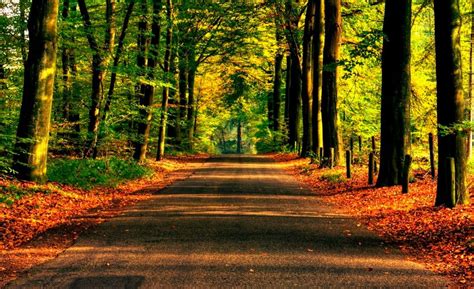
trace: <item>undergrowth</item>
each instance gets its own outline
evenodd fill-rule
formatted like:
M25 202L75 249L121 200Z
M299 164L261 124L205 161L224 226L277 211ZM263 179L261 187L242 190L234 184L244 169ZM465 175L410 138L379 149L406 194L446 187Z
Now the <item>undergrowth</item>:
M48 180L54 182L71 185L85 189L90 189L97 186L114 187L124 181L136 179L152 174L152 170L131 160L126 160L115 158L92 160L84 159L73 159L75 160L65 159L55 160L50 163L48 170Z

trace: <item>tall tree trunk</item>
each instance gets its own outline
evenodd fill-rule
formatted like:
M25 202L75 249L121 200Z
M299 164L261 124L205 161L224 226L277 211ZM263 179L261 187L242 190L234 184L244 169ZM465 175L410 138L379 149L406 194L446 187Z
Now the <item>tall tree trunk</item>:
M277 132L281 130L280 118L281 118L281 95L282 73L282 65L284 56L280 50L275 57L275 71L273 87L273 120L272 129Z
M380 169L377 182L378 187L401 185L404 165L404 160L410 141L410 109L411 79L410 74L411 44L411 22L412 0L386 0L385 6L384 33L384 38L382 56L382 65L381 130L380 165Z
M80 123L79 125L80 116L76 106L77 102L77 85L76 81L77 71L77 67L75 59L75 49L64 43L63 46L61 56L62 62L63 102L62 113L63 119L69 122L72 126L69 132L64 136L70 141L76 142L78 140L80 132ZM69 17L70 11L76 11L76 5L71 5L70 0L65 0L63 3L63 8L61 14L63 21L67 21ZM70 39L71 43L74 43L74 38Z
M178 112L178 116L176 128L176 142L179 147L183 149L184 138L186 131L187 111L188 99L187 101L188 81L188 77L187 52L181 49L179 53L179 57L178 61L179 65L179 72L178 76L179 78L178 87L179 99Z
M37 181L46 181L46 176L49 134L56 64L57 36L58 0L33 0L28 21L29 40L29 49L24 74L24 88L17 135L13 168L18 172L18 177L23 179Z
M472 122L474 121L474 107L473 96L474 82L473 75L474 65L473 61L474 45L474 1L471 1L471 28L470 43L469 66L469 79L468 90L469 108L468 106L469 114L469 121ZM473 132L470 128L468 135L467 150L467 154L468 160L472 159L473 149L473 144L472 146L473 138Z
M158 139L158 144L157 159L159 162L163 158L165 150L167 120L168 116L169 87L163 87L161 112L159 132ZM164 60L164 69L165 83L169 82L170 76L170 66L172 45L173 25L173 21L172 17L173 11L172 0L167 0L167 21L166 44L166 48Z
M322 94L322 110L323 130L324 154L326 158L330 158L330 149L334 147L334 164L337 165L341 159L342 153L342 145L340 138L338 124L338 106L337 108L338 96L337 84L338 78L338 64L342 30L341 7L341 0L327 0L325 8L325 35L324 58L323 87Z
M437 79L437 102L438 124L445 127L449 127L461 123L464 119L464 102L462 84L460 38L461 22L459 4L459 0L434 0L435 22L436 67ZM436 205L453 206L457 204L465 204L469 203L469 193L466 187L466 138L463 132L454 129L450 134L438 133L438 149L439 167ZM448 181L448 158L455 158L455 195L453 200L451 197Z
M99 132L100 118L100 110L103 97L103 91L102 86L105 73L105 68L108 59L108 55L110 55L114 45L115 35L115 22L114 18L115 14L115 0L106 0L106 28L105 39L103 48L100 47L94 35L89 13L84 0L78 0L78 2L84 25L89 45L93 52L92 63L92 84L91 105L89 109L89 114L88 135L83 157L96 157L97 153L97 145Z
M169 89L168 119L167 124L167 135L168 141L170 145L176 145L177 133L177 129L179 114L178 106L179 102L177 91L178 89L176 60L177 56L177 47L178 43L176 40L176 33L174 33L173 41L172 52L170 59L170 78L169 78L171 89Z
M188 69L187 78L188 76L187 82L188 94L187 127L187 136L188 148L191 152L193 150L193 146L195 129L194 124L195 124L196 106L196 102L194 94L195 81L197 65L195 59L195 54L193 48L188 55Z
M290 55L286 55L286 67L285 94L285 104L284 117L285 127L287 131L288 136L289 134L289 118L290 110L289 106L290 102L290 98L291 76L291 59Z
M139 111L140 119L138 126L138 132L137 141L135 145L135 152L133 156L136 161L143 162L146 158L152 119L152 107L154 99L155 86L151 84L142 84L144 87L143 92L144 92L140 99L140 107ZM147 61L147 80L151 82L155 80L155 69L157 65L159 52L159 46L161 30L161 11L162 5L161 1L153 1L153 13L151 29L152 34Z
M325 29L325 4L324 0L313 0L316 2L315 15L314 32L312 48L313 56L312 55L313 67L313 88L312 95L313 99L312 118L312 127L313 131L312 136L312 151L319 154L319 148L323 146L323 128L321 107L322 97L322 92L323 60L323 56Z
M108 112L110 111L111 104L115 88L117 77L117 71L123 50L124 42L130 19L135 4L135 0L131 0L128 5L126 10L126 14L123 21L120 35L118 41L118 45L115 54L113 64L112 73L110 79L109 89L107 95L102 116L102 120L104 123L107 119Z
M300 56L300 51L298 36L296 32L300 18L299 12L294 5L293 0L288 0L286 3L286 12L288 16L286 23L287 28L286 33L289 49L291 61L290 71L289 101L288 140L290 148L295 148L299 140L299 133L300 135L299 127L301 120L301 112L302 72Z
M306 12L303 41L303 52L302 75L302 88L303 132L301 156L306 157L309 153L311 149L313 128L312 130L313 89L313 59L312 47L313 41L315 24L316 4L316 0L309 0Z

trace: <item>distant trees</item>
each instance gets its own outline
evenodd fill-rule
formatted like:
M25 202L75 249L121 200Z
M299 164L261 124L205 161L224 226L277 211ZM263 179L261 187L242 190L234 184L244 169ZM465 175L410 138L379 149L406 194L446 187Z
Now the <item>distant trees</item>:
M46 167L47 163L51 113L56 67L57 35L57 24L59 0L33 0L31 4L30 15L28 20L29 44L28 56L25 64L24 79L24 86L21 110L17 133L14 162L14 168L17 172L19 177L26 180L41 181L46 181Z
M331 153L336 163L340 162L344 138L353 140L356 133L368 138L380 130L381 142L378 186L400 185L404 158L411 144L416 144L439 123L439 175L437 205L463 204L470 200L465 182L466 170L466 118L473 111L464 107L461 71L460 28L462 15L468 15L466 5L459 7L459 0L435 0L434 4L438 119L434 120L434 64L431 21L433 11L429 2L417 3L407 0L366 1L342 4L340 0L274 0L255 3L220 1L191 1L107 0L92 2L81 0L39 1L7 0L0 3L0 109L0 148L10 155L0 157L0 172L16 170L21 178L41 180L45 178L48 140L51 135L53 153L91 158L115 154L128 155L140 162L147 160L147 150L156 148L156 159L161 160L167 153L200 151L227 152L260 152L284 150L298 151L302 156L316 156L323 147L322 166L326 165ZM453 158L455 165L455 188L453 192L449 176ZM55 65L60 65L59 77L54 84ZM412 46L411 30L419 29L413 35L418 44ZM416 70L411 70L412 47ZM43 22L59 23L60 30ZM22 73L24 78L23 88L18 83ZM412 6L416 8L416 17L412 16ZM48 125L53 113L53 127ZM53 92L58 95L52 105ZM56 59L56 46L61 53ZM472 74L469 89L472 95ZM6 140L16 139L13 145Z

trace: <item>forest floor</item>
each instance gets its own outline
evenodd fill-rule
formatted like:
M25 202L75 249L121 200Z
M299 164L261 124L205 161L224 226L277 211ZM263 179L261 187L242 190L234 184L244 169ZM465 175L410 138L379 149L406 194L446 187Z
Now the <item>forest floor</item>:
M436 181L432 179L428 172L420 171L415 171L414 183L410 184L410 194L401 194L401 187L381 188L376 188L367 184L367 168L363 166L354 166L351 179L347 179L344 166L332 169L321 169L316 165L310 165L309 159L302 159L293 154L278 154L273 157L283 164L287 171L309 187L315 193L349 214L358 218L361 226L366 226L392 244L397 246L413 259L425 264L428 269L449 277L462 287L473 288L474 284L474 195L471 191L471 205L462 206L452 209L434 207L436 191ZM469 183L474 182L474 176L469 176Z
M11 205L7 205L8 202L0 202L0 288L15 278L21 272L52 259L72 245L81 233L94 226L120 214L125 207L149 198L153 192L159 190L180 179L186 178L197 168L202 165L207 155L183 157L173 157L159 163L151 162L146 165L152 169L152 174L146 177L125 182L115 187L96 187L88 190L66 185L51 182L43 185L0 177L0 197L12 199Z

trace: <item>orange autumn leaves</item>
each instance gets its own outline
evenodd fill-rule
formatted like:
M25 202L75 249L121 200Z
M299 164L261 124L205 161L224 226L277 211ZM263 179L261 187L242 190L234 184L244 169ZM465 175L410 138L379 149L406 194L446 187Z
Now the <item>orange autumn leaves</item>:
M278 161L300 180L310 186L315 193L344 211L361 219L369 228L400 248L414 258L427 264L427 267L439 273L447 275L460 284L472 284L474 280L474 205L461 206L454 209L442 208L435 208L436 182L423 172L417 172L416 182L410 185L410 193L406 195L401 194L401 187L381 188L376 188L367 184L367 168L357 166L353 167L353 178L349 180L345 178L345 168L337 168L333 170L325 169L320 169L315 165L308 165L309 161L305 159L297 159L295 155L275 155Z

